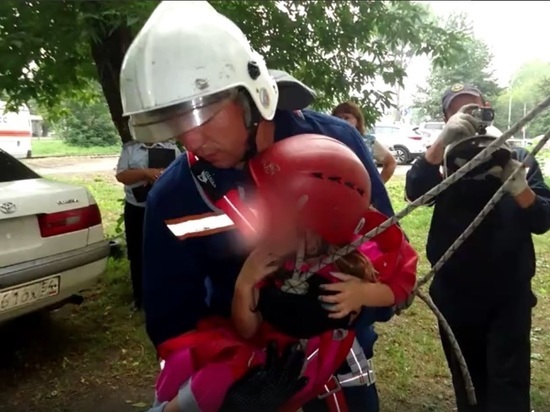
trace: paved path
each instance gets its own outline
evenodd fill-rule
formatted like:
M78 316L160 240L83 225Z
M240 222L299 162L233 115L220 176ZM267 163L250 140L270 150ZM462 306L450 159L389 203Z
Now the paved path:
M42 175L71 174L83 174L114 171L116 167L118 158L116 155L111 157L74 157L30 159L23 160L23 162ZM396 170L395 176L405 176L406 172L410 169L410 165L399 165ZM541 167L544 175L550 178L550 159L542 162Z
M111 157L103 157L99 158L81 157L45 158L37 159L26 159L22 161L38 173L42 175L67 174L81 174L114 171L117 163L118 157L115 156ZM397 166L395 176L404 176L411 166Z
M23 160L23 162L38 173L42 175L71 174L84 174L102 172L114 171L117 164L118 158L116 155L111 157L98 157L94 158L90 157L74 157L30 159Z

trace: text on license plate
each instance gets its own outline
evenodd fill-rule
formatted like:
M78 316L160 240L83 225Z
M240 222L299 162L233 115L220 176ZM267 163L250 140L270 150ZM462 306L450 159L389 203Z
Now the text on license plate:
M60 277L57 276L47 278L18 287L7 290L0 290L0 312L4 312L19 307L31 304L42 299L58 295L60 287Z

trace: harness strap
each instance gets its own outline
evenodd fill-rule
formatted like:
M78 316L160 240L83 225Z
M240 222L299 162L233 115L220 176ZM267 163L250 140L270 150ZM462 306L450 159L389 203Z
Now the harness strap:
M325 399L329 412L347 412L349 411L342 388L358 386L364 385L369 386L375 383L375 376L372 359L368 359L358 341L355 338L353 344L346 358L348 364L352 372L346 374L334 375L328 380L324 387L325 391L317 397L320 399Z
M350 373L338 375L337 377L342 387L348 387L364 385L371 386L375 381L375 376L372 359L367 359L365 354L358 342L356 338L346 359L351 370Z
M253 212L249 207L245 205L241 198L241 190L237 187L222 181L218 178L218 174L222 172L203 160L200 159L190 152L186 152L192 176L198 190L210 209L217 213L223 212L240 230L246 236L255 236L256 232L255 224L257 219Z
M326 405L329 412L348 412L349 410L343 391L342 392L340 383L337 378L333 375L325 385L324 388L326 393L319 395L319 399L325 399Z

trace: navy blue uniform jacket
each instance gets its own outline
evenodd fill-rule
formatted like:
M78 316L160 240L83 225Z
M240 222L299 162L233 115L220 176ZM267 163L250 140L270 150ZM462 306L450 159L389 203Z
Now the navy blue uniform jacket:
M530 288L530 282L535 273L536 262L532 234L542 234L550 230L550 190L545 183L537 161L533 159L529 165L527 176L528 184L536 195L536 200L529 208L521 209L510 195L505 195L482 223L437 273L432 284L431 291L439 296L439 301L447 302L451 306L459 300L467 300L471 306L502 302L512 297L522 288ZM462 179L436 198L426 249L428 259L433 266L456 239L472 221L494 192L486 193L473 187L476 183ZM406 183L406 195L410 201L417 199L442 181L439 166L431 165L422 158L413 165L407 174ZM517 148L512 155L521 162L529 154L525 149Z
M180 156L165 171L155 184L148 197L144 229L144 251L143 274L144 305L147 333L155 346L169 339L195 328L197 320L209 314L229 316L235 280L246 256L232 247L234 231L230 231L208 236L179 240L167 228L165 221L182 217L207 213L212 211L200 194L193 179L185 156ZM360 134L352 127L340 119L304 109L302 115L288 111L277 111L275 118L275 141L303 133L314 133L328 136L343 142L355 152L365 165L371 177L373 205L384 214L394 215L389 198L378 172ZM236 183L243 178L243 172L233 169L217 170L217 178ZM388 314L382 312L380 321L387 320Z

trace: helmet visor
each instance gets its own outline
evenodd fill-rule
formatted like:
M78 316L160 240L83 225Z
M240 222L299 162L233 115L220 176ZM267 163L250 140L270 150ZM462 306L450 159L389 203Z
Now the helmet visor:
M237 90L230 90L213 95L197 99L166 108L146 113L135 114L130 117L130 125L135 139L141 142L148 143L161 142L176 138L208 122L228 104L236 98L237 94Z

